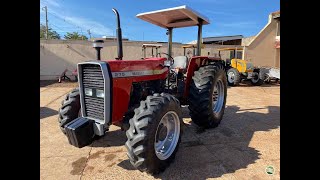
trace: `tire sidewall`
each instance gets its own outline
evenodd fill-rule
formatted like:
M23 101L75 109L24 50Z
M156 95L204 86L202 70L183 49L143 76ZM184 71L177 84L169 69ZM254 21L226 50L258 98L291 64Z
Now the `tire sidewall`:
M238 70L234 68L229 68L231 69L228 69L226 73L226 77L227 83L231 86L237 85L240 81L240 74ZM228 76L231 71L234 75L234 77L233 82L230 82Z
M255 72L259 74L255 75L256 76L250 79L250 80L252 84L252 85L257 86L258 86L262 85L264 81L261 79L260 80L259 72Z
M59 109L58 114L58 120L61 131L65 134L65 125L78 117L81 116L80 94L80 93L78 88L74 88L70 93L68 93L62 103L62 105Z
M212 86L210 90L210 98L209 103L210 101L209 107L212 112L213 120L213 121L215 124L220 122L224 113L225 106L226 102L227 90L227 78L225 74L224 70L220 69L218 69L212 81ZM218 113L214 113L212 109L213 109L212 104L212 97L214 90L214 88L220 78L223 83L224 88L224 100L222 108L220 112Z
M236 75L232 69L229 69L227 72L227 80L229 84L234 84L235 80L236 79L233 79L232 83L230 80L229 82L229 74L232 73L233 73L234 78L235 78Z
M165 104L159 111L154 113L154 116L152 126L149 130L148 128L147 136L151 138L148 138L148 147L153 147L148 149L147 149L146 153L148 158L146 159L147 165L152 166L154 167L148 167L151 169L164 169L167 165L174 157L179 145L180 140L181 142L182 128L182 121L180 107L172 101L171 100L169 104ZM155 137L157 130L157 128L163 116L169 111L173 111L176 112L179 118L180 124L180 132L178 141L174 151L172 153L167 159L163 160L161 160L157 157L154 145L155 141Z

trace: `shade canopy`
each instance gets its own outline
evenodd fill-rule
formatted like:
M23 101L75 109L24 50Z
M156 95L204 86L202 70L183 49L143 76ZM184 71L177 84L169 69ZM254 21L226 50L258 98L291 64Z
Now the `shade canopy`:
M227 51L234 50L241 51L244 49L241 47L237 48L226 48L216 49L219 51Z
M183 48L195 48L198 46L195 44L191 44L187 45L181 46ZM201 44L201 48L205 48L205 45L203 44Z
M190 8L185 5L183 6L182 6L171 8L154 11L143 13L141 13L137 15L136 16L141 19L164 28L177 28L184 27L195 26L199 24L199 20L202 20L202 24L205 25L210 23L208 18L204 16Z
M162 47L162 45L160 44L143 44L142 47Z

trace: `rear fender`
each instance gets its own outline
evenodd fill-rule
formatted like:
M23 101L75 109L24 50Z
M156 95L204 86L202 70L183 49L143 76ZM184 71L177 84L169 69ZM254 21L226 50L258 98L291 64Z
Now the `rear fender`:
M183 100L186 101L189 94L189 92L191 80L194 74L194 72L198 70L200 66L207 65L211 62L216 61L223 63L222 62L220 58L211 57L201 56L195 56L190 59L189 64L187 70L187 74L185 86L183 97Z

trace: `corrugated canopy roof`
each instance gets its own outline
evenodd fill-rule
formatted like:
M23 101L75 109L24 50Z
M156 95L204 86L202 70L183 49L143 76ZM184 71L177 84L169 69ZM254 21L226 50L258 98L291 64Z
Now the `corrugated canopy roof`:
M164 28L170 28L168 27L177 28L182 27L195 26L199 24L199 19L203 19L203 25L209 24L210 23L208 18L193 10L185 5L183 6L182 6L171 8L154 11L143 13L136 15L139 18L146 21Z

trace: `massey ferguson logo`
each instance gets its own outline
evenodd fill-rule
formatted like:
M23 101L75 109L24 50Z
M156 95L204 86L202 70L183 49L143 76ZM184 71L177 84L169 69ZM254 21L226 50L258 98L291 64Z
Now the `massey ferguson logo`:
M132 74L134 76L139 76L144 75L144 71L133 71Z

